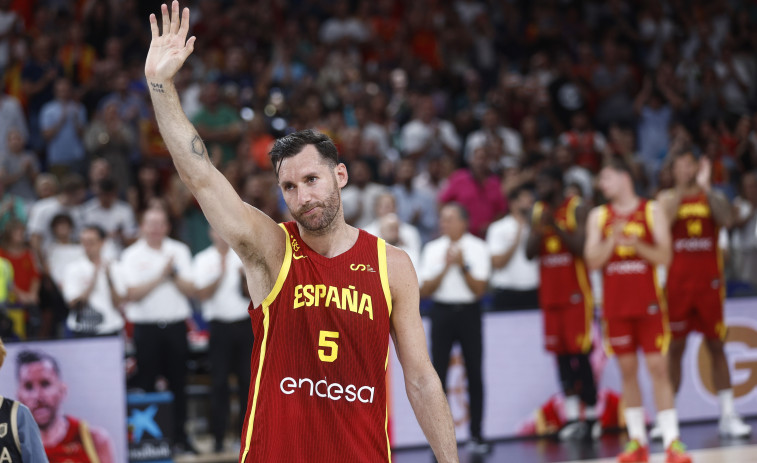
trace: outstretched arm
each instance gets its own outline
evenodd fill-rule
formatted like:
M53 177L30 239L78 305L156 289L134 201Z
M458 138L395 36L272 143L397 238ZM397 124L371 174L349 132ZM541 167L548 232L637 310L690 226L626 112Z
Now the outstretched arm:
M284 256L284 231L268 216L243 202L226 178L212 165L204 143L183 112L173 79L194 48L195 36L186 40L189 27L189 10L185 7L180 18L178 1L173 1L170 16L166 4L161 6L162 18L162 35L159 31L155 15L150 16L152 39L145 66L145 74L160 131L182 180L198 201L210 224L232 247L246 263L262 265L269 275L277 273Z
M439 462L458 462L457 447L453 422L448 404L438 376L432 365L428 355L426 339L419 311L419 294L415 272L407 253L391 246L387 246L388 277L392 296L391 334L404 373L406 392L417 419L436 457Z

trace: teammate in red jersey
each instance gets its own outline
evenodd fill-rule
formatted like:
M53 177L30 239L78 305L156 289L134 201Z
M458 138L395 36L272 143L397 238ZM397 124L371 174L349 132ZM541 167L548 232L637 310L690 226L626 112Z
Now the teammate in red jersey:
M565 414L567 422L558 435L563 440L588 436L598 437L601 432L596 413L597 394L596 383L588 356L592 345L592 325L594 313L594 304L588 275L583 258L587 209L578 195L565 198L562 171L548 168L537 177L537 193L540 199L534 206L532 230L528 238L526 253L529 259L539 257L540 271L540 284L539 295L544 321L544 333L546 349L556 354L560 380L565 397ZM581 401L585 405L584 420L580 420Z
M66 463L70 462L87 463L110 463L115 461L111 439L103 429L91 427L84 421L62 414L61 406L67 392L67 385L62 381L58 363L53 357L42 352L30 351L22 351L17 357L18 400L29 408L40 429L43 444L50 463Z
M345 223L339 190L347 184L347 169L338 161L336 147L327 136L308 130L289 135L276 142L270 155L283 197L295 221L280 226L260 211L244 203L222 174L212 165L204 145L181 108L172 79L192 51L196 38L186 39L189 23L189 9L184 9L180 19L179 5L175 0L170 16L166 5L162 5L162 35L154 14L150 18L152 41L144 68L159 126L182 180L196 197L211 225L243 260L252 302L250 312L256 342L251 360L252 378L239 461L299 461L316 462L351 461L390 461L385 377L391 335L404 371L407 394L438 461L457 462L457 451L451 415L438 377L429 359L419 311L418 280L407 254Z
M719 427L721 435L729 437L747 437L751 432L751 427L743 422L736 412L728 364L724 350L724 343L726 332L723 315L723 305L725 294L725 283L723 271L723 259L718 246L718 238L721 227L729 227L733 219L731 206L725 196L711 189L711 166L707 157L699 160L689 151L683 151L675 154L673 165L674 187L659 194L659 201L672 227L673 257L666 284L671 330L673 337L670 349L669 368L674 391L678 391L681 381L681 364L688 334L692 331L701 331L712 359L712 380L719 397L721 412ZM652 437L659 433L652 429Z
M599 173L599 187L610 203L595 208L590 212L587 225L587 238L584 252L587 266L603 270L603 311L604 333L608 352L616 354L622 377L623 397L626 406L625 415L630 441L627 448L617 459L622 463L648 462L648 448L641 394L637 377L638 365L637 350L642 349L653 386L655 401L663 434L667 463L690 463L691 459L679 439L678 421L674 403L674 396L668 373L666 354L670 339L664 294L657 281L656 266L668 266L672 255L670 232L665 215L657 203L637 197L634 191L630 168L620 159L612 159Z

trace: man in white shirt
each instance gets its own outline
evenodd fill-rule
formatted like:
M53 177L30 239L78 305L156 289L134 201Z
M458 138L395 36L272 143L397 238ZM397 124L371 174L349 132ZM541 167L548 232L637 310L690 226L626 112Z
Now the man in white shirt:
M211 227L209 236L214 244L196 255L193 262L193 283L197 289L196 296L202 303L202 313L205 320L209 322L209 355L211 383L211 431L215 440L214 451L219 452L223 451L223 443L229 416L229 374L233 372L237 378L239 406L240 411L246 410L251 371L249 364L253 347L253 335L247 310L250 304L250 298L245 293L247 288L242 261L230 248L228 244ZM241 433L244 411L235 421L238 429L234 431Z
M514 129L501 125L499 115L496 109L492 108L488 108L484 113L482 119L482 127L468 135L465 145L465 155L466 159L470 159L474 150L485 145L489 139L495 137L500 138L505 149L505 155L513 158L517 160L521 158L523 154L522 140L520 134Z
M40 261L44 261L43 248L53 240L52 232L50 227L53 217L60 213L68 213L73 221L74 229L78 234L78 227L82 225L80 206L85 194L84 180L79 174L67 174L61 181L61 190L59 194L38 200L30 209L27 229L33 251L40 257Z
M483 412L483 385L481 368L483 351L480 301L486 291L491 269L490 256L485 242L468 232L468 219L466 210L457 203L446 203L440 211L440 225L441 237L428 243L424 248L421 259L420 278L421 282L420 293L422 297L431 298L434 304L431 313L431 345L433 365L439 375L445 389L451 349L455 341L460 343L468 380L470 408L470 448L475 453L487 453L491 447L482 439L481 428Z
M117 192L117 186L113 179L107 178L97 182L97 195L82 205L82 216L84 223L97 225L103 229L107 235L106 245L112 253L119 254L123 248L133 243L138 237L138 229L132 208L124 201L118 199Z
M375 209L377 218L372 223L365 227L365 231L386 240L390 244L398 247L408 253L411 261L417 270L418 267L421 249L421 241L420 234L417 228L400 220L397 214L397 205L395 197L392 193L387 192L382 194L377 198Z
M526 245L529 234L529 221L530 211L534 203L533 193L528 189L521 186L511 191L508 198L510 206L510 214L492 224L487 231L486 241L492 256L493 275L490 282L493 289L493 304L495 308L501 310L524 309L534 309L539 307L538 298L539 274L538 262L529 260L526 255Z
M119 269L120 279L127 297L126 316L134 325L133 333L138 372L137 385L145 391L154 391L157 377L162 374L168 381L170 390L174 396L173 416L174 422L174 439L179 451L187 450L195 452L189 443L184 429L187 399L185 391L188 348L186 330L186 320L192 314L188 297L193 295L191 256L189 248L181 242L168 238L169 224L166 211L159 208L150 208L143 214L141 225L141 238L123 252Z
M110 336L119 334L124 326L124 320L119 310L121 298L114 285L112 275L112 263L102 260L101 253L106 234L99 226L88 225L83 228L80 234L80 242L87 256L72 261L66 266L62 278L63 296L71 309L67 321L67 326L77 337L94 336Z
M402 127L400 135L402 151L404 155L420 162L421 167L425 165L430 158L438 158L446 154L457 157L462 145L461 140L453 124L446 120L438 119L432 95L424 95L419 98L414 111L414 118Z

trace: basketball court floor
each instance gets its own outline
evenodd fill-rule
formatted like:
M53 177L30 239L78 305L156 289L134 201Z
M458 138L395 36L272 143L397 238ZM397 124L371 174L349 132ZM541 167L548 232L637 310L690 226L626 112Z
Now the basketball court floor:
M460 451L460 463L616 463L615 457L622 449L626 442L625 433L608 433L596 442L586 444L576 443L565 443L550 439L532 439L495 442L491 453L483 457L470 455L462 444ZM757 438L754 434L750 439L738 440L721 439L717 433L717 424L709 422L682 426L681 430L682 438L691 451L694 463L757 463ZM429 449L397 450L392 453L394 463L430 463L435 461ZM650 463L664 463L664 452L661 444L653 444L651 450L653 454ZM746 421L757 431L757 417Z

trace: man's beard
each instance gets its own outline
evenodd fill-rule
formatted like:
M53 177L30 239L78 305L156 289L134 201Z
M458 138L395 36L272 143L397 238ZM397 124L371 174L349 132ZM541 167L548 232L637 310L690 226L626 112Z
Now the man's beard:
M323 201L311 202L301 208L296 212L290 210L295 221L310 233L321 235L325 234L330 228L339 211L341 201L338 187L335 183L333 192ZM312 214L305 216L305 212L317 207L321 209Z

